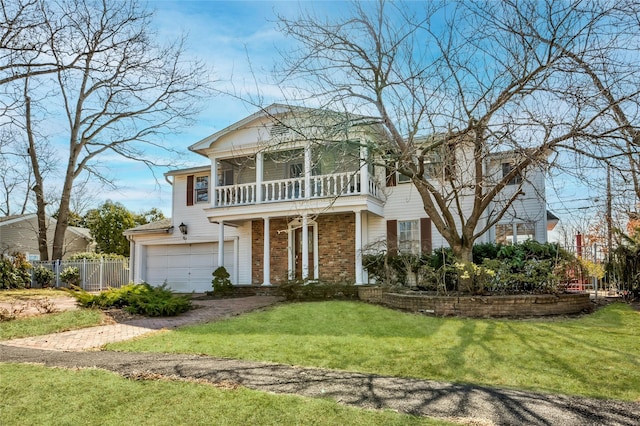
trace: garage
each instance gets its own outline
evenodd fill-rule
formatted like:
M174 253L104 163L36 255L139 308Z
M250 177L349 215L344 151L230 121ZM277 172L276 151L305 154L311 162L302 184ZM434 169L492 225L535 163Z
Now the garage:
M202 292L211 290L212 272L218 267L218 243L194 243L192 244L166 245L153 245L147 246L146 251L145 281L155 286L161 285L166 282L171 289L176 292ZM232 282L236 282L234 262L234 241L225 242L225 266L230 274Z

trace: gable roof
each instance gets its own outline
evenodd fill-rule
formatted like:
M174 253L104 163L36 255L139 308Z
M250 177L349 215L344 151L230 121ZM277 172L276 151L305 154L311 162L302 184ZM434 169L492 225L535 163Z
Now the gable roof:
M297 115L312 114L321 114L320 119L311 120L311 126L315 126L320 122L331 116L327 128L334 128L339 130L345 128L344 123L348 123L350 126L354 124L371 126L377 123L370 122L370 117L350 112L340 112L328 109L288 105L284 104L274 103L211 135L188 147L190 151L194 152L207 157L207 153L205 151L220 139L229 134L245 127L252 122L265 118L269 118L273 119L275 125L279 124L277 117L289 114ZM341 118L335 121L335 117Z
M222 137L245 126L250 123L260 118L276 116L287 112L298 111L305 111L310 110L312 108L296 107L275 103L267 107L262 109L219 131L203 139L188 147L189 150L202 155L206 156L203 150L208 148L216 141Z

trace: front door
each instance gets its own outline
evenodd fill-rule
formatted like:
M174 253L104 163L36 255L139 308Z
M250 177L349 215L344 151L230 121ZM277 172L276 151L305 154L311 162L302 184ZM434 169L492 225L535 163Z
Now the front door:
M304 278L312 278L315 276L314 271L314 242L313 233L314 227L309 225L308 230L308 244L309 248L308 253L308 277L302 277L302 228L300 227L296 228L294 232L294 253L295 257L294 272L294 278L297 280L301 280Z

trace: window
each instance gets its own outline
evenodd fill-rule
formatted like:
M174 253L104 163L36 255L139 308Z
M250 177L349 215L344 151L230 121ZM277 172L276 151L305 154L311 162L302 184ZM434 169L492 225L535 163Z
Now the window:
M398 183L406 183L411 182L411 178L410 177L400 173L398 173Z
M398 249L401 253L420 254L421 243L420 236L419 220L413 220L409 221L398 221Z
M386 226L387 228L387 254L394 257L399 251L403 253L424 254L429 254L432 250L432 245L431 220L428 218L421 218L417 220L402 221L394 220L387 220Z
M514 167L512 163L502 163L502 176L503 178L507 176L512 170ZM522 177L520 173L519 173L511 179L509 180L508 185L513 185L518 184L522 182Z
M500 224L496 225L496 243L507 244L513 244L520 243L529 239L535 239L535 222L524 222L520 223Z
M218 175L218 186L226 186L233 185L234 183L234 171L231 167L227 169L223 169L219 170Z
M196 203L204 202L208 202L209 196L208 190L209 186L209 176L196 176L195 181L195 188L194 186L195 193L195 197Z

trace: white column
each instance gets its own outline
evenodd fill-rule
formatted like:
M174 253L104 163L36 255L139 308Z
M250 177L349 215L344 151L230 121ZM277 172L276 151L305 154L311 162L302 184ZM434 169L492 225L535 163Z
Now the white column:
M363 277L362 256L362 211L356 211L355 214L355 283L356 285L364 283Z
M270 279L270 217L264 217L263 246L263 286L271 286Z
M368 151L366 146L361 146L360 151L360 194L369 194L369 179L368 156Z
M216 158L212 158L211 168L210 185L210 203L212 207L216 207L217 204L216 189L218 182L218 163Z
M256 198L255 203L259 204L263 202L263 189L262 184L263 180L264 160L264 156L263 152L258 152L256 155L256 174L255 178L256 184Z
M310 199L312 191L311 190L311 172L312 168L311 149L309 145L306 145L304 151L304 198Z
M219 222L218 249L218 266L224 266L224 223L221 219Z
M308 226L308 217L305 213L302 217L302 225L301 229L302 235L302 260L301 264L302 272L302 279L305 280L309 278L309 249Z
M129 283L133 283L135 279L136 263L137 260L136 247L134 240L130 237L129 236L130 246L129 271Z

